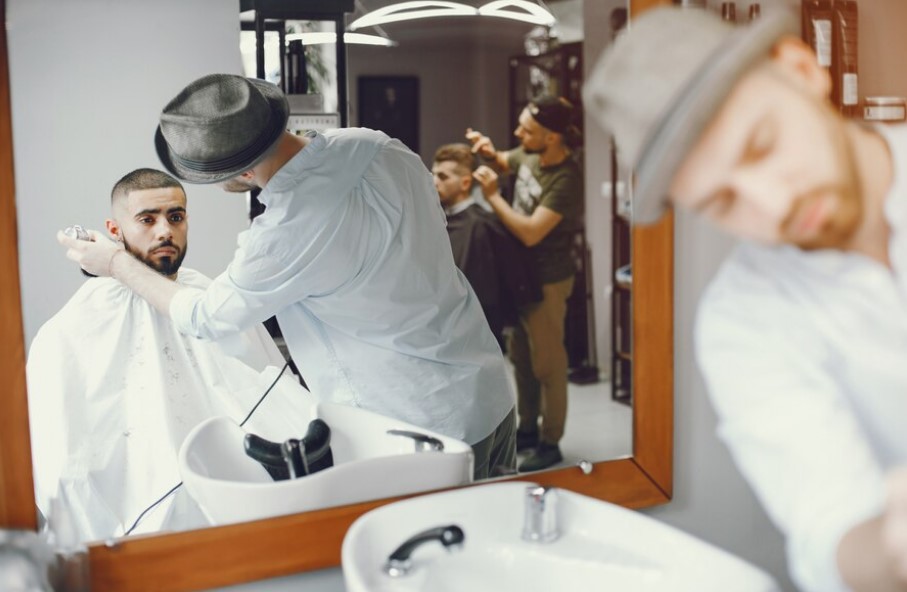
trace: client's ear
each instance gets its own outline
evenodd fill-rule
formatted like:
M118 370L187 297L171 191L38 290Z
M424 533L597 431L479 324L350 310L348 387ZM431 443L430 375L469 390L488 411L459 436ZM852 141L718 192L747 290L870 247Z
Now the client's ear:
M118 242L122 240L121 230L116 220L110 219L106 219L105 224L106 228L111 238Z

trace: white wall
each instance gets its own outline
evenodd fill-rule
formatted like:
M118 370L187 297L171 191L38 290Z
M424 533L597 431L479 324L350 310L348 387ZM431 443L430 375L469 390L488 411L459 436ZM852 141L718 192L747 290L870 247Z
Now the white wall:
M429 167L436 149L443 144L466 141L464 136L467 126L480 130L491 138L499 149L508 149L514 141L509 120L508 57L522 53L522 35L529 31L527 25L495 23L497 29L491 30L488 23L464 18L389 24L384 27L388 35L399 43L398 47L385 48L357 45L348 45L350 120L352 125L359 125L358 76L416 76L419 81L419 140L422 159Z
M75 223L101 230L109 209L110 188L121 176L139 167L161 168L152 143L160 109L184 86L197 77L214 72L240 72L238 0L115 0L7 0L6 5L9 49L20 263L25 334L27 347L38 328L61 307L83 280L80 273L55 240L56 231ZM236 233L246 225L244 198L206 186L187 186L190 233L186 265L212 275L223 270L233 254Z
M597 360L601 375L611 377L611 342L612 321L611 316L611 298L613 282L612 247L612 198L610 192L602 194L603 182L612 183L610 136L590 116L586 114L584 124L585 166L584 170L586 234L587 243L591 252L592 290L595 319L595 333ZM610 14L613 9L627 5L624 0L596 0L585 2L583 6L583 24L585 31L583 50L584 76L588 77L601 53L611 42Z
M775 576L785 590L794 590L787 573L781 536L769 521L734 465L724 444L716 438L716 419L706 395L705 387L694 361L692 333L693 322L699 296L733 244L730 240L684 212L679 212L675 219L675 270L674 327L675 383L674 498L668 505L644 511L649 515L697 536L763 568Z

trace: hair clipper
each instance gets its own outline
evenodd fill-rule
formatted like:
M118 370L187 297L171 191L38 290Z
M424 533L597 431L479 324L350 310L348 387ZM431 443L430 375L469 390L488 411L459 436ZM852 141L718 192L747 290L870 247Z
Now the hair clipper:
M63 232L66 236L79 240L92 241L91 237L86 229L80 225L76 224L66 228ZM82 274L89 277L98 277L86 271L80 267Z

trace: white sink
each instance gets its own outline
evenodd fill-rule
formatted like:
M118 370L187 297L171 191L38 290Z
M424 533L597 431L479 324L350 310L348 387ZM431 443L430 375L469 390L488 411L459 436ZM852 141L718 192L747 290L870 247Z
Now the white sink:
M466 484L472 482L473 454L471 447L464 442L364 410L336 404L311 401L291 433L251 432L276 442L304 436L309 421L320 417L331 429L331 446L334 466L297 479L274 481L260 464L246 455L244 448L245 430L227 417L213 417L194 428L184 441L179 454L179 468L185 486L212 524L221 525ZM388 430L401 430L414 432L435 438L443 443L443 451L416 451L415 441L409 437L387 434Z
M718 548L639 513L565 490L556 490L556 509L559 537L549 544L523 541L525 488L534 484L523 482L504 482L422 496L378 508L360 517L347 532L342 547L343 573L348 592L432 591L437 592L468 590L472 592L515 590L521 592L581 591L676 592L774 592L781 590L768 574ZM437 540L420 545L411 555L412 567L407 575L391 577L384 570L388 557L408 538L430 528L456 524L464 532L464 542L460 550L448 552Z

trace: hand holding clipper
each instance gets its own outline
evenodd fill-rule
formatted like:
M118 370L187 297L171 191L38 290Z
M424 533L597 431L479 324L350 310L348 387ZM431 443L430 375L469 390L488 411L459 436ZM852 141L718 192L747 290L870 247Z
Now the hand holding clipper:
M86 229L80 225L76 224L66 228L63 232L66 236L79 240L92 241L91 237ZM80 267L82 274L89 277L98 277L86 271Z
M112 260L117 253L124 250L122 243L115 243L96 231L88 229L75 225L57 233L57 241L67 249L66 254L67 258L79 264L85 274L93 277L110 275L110 268Z

